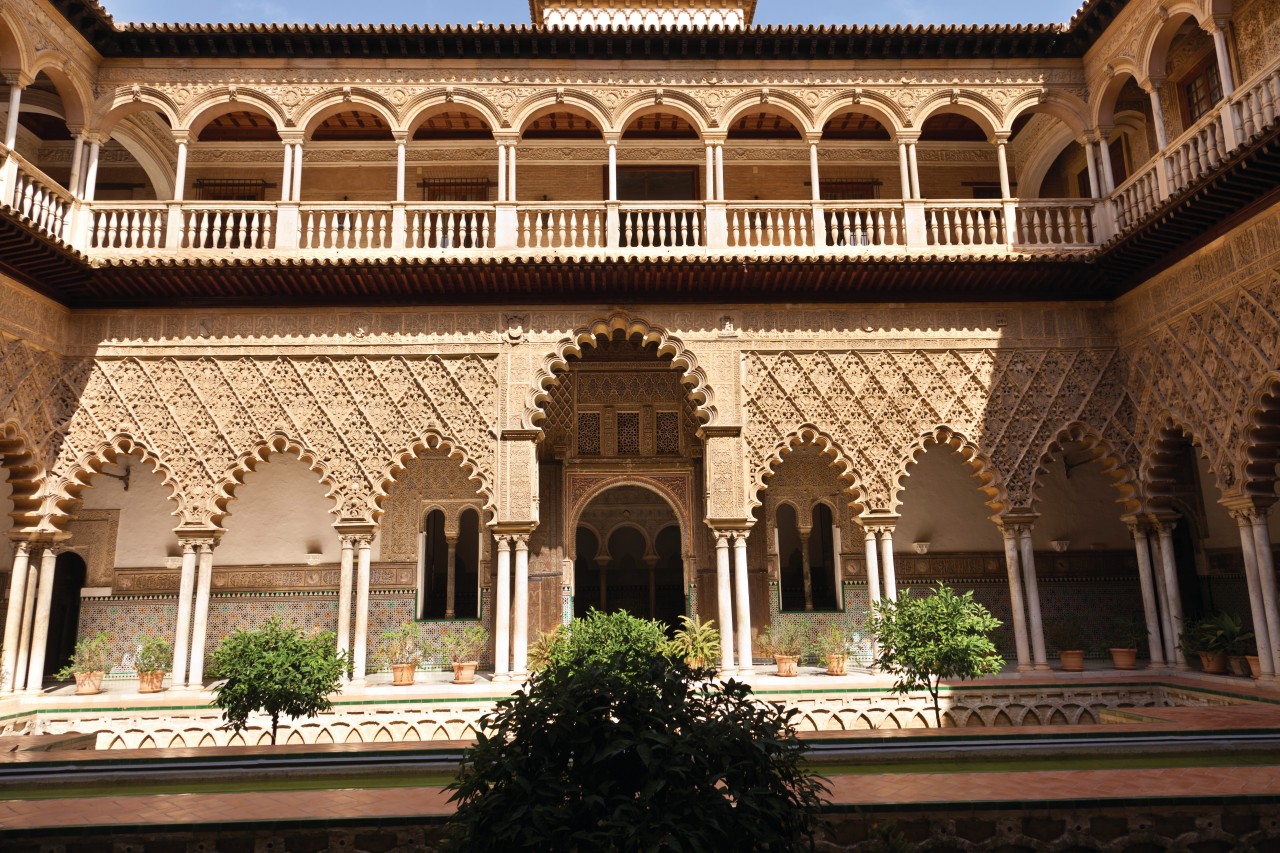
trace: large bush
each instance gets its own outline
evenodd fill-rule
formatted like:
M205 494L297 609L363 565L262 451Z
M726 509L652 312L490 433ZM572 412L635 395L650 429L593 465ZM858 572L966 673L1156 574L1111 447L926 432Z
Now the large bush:
M550 850L559 851L796 851L809 849L823 784L801 764L804 747L795 737L788 712L754 700L749 687L739 682L705 682L682 661L671 661L663 654L661 641L635 620L594 615L574 625L552 663L482 721L482 731L452 786L457 809L450 826L450 849L472 851ZM639 639L640 648L622 641L630 635Z
M634 617L624 611L609 613L592 610L584 617L575 619L564 629L557 632L549 650L545 677L553 680L583 672L590 667L610 667L623 678L645 677L652 662L664 656L670 648L665 633L665 626L660 622Z

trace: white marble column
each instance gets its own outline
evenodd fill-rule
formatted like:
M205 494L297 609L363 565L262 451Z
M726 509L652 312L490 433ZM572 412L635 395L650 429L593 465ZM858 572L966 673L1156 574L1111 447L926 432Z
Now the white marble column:
M77 132L72 135L74 140L68 185L69 192L76 198L80 198L82 194L80 183L82 175L84 154L84 136L82 132Z
M292 200L301 202L301 188L304 147L303 143L300 141L294 144L292 187Z
M729 533L717 531L714 534L716 542L716 566L718 611L721 639L721 674L734 672L734 642L732 588Z
M51 546L46 546L41 555L37 596L33 624L28 675L26 682L26 692L37 693L42 692L49 627L53 588L55 578L57 550Z
M180 545L182 552L173 652L171 683L174 688L186 686L189 659L193 602L196 580L196 570L197 558L196 545L191 539L180 539Z
M881 539L881 567L883 572L884 586L884 596L893 601L898 599L894 561L892 533L894 529L892 525L882 525L878 527Z
M0 670L3 674L3 683L0 683L0 693L13 693L18 652L24 619L24 608L30 553L29 542L19 541L14 543L14 555L10 581L9 594L3 637L3 654Z
M1086 136L1083 142L1080 143L1084 150L1090 190L1090 198L1097 199L1101 197L1096 161L1095 148L1092 137Z
M458 536L446 536L446 592L445 619L455 619L456 611L456 549Z
M869 603L873 605L879 602L881 598L878 558L878 545L875 527L864 526L864 541Z
M812 528L798 528L802 560L802 570L805 610L813 611L812 575L811 558L809 548L809 540Z
M1215 15L1212 20L1211 27L1206 27L1212 36L1223 95L1228 98L1234 93L1235 87L1234 75L1231 66L1226 38L1226 28L1230 21L1230 16Z
M1180 591L1172 539L1174 520L1156 524L1156 530L1160 544L1160 555L1165 584L1171 633L1171 637L1180 638L1183 627L1183 618ZM1175 639L1175 659L1180 669L1187 669L1187 663L1178 644Z
M15 81L11 81L7 116L4 134L4 146L12 151L16 145L16 139L21 103L21 98L24 87Z
M1104 183L1104 195L1109 195L1115 191L1116 185L1112 167L1108 134L1101 134L1098 143L1098 152Z
M510 142L508 148L508 187L509 201L518 201L517 188L517 146L515 142Z
M510 581L511 559L510 538L500 534L497 538L497 554L495 584L495 597L493 606L495 651L494 664L495 680L507 680L510 676L510 631L511 609L511 585Z
M293 149L294 147L292 142L285 142L283 146L283 167L281 183L281 201L288 202L292 201L293 159Z
M357 570L355 612L355 630L353 644L353 653L352 680L357 683L363 683L367 678L369 608L371 580L371 545L373 534L355 535Z
M999 134L996 138L996 146L997 160L1001 198L1006 199L1011 198L1011 184L1007 159L1007 150L1008 134Z
M187 683L192 689L199 690L203 688L205 649L208 626L208 615L211 591L214 540L195 540L198 547L198 568L192 638L191 661Z
M22 607L23 612L17 645L18 649L13 678L13 692L21 691L26 687L32 634L32 625L36 604L36 598L39 576L39 560L30 560L28 565ZM33 549L33 558L39 550Z
M907 143L899 140L898 144L901 190L901 195L904 200L912 198L912 193L910 169L907 147Z
M505 142L499 141L497 145L498 157L498 171L497 202L503 202L508 201L507 186L507 146Z
M716 197L715 180L715 161L714 144L711 142L705 142L705 201L714 201Z
M82 200L89 203L94 201L96 190L96 183L101 145L101 141L95 138L90 143L88 163L85 178L85 185Z
M403 135L397 135L396 142L396 192L395 201L404 203L406 196L406 158L407 138Z
M1026 612L1019 566L1020 562L1018 536L1014 526L1001 526L1006 559L1018 671L1023 672L1033 669L1030 658L1026 618Z
M1031 525L1019 526L1020 560L1025 589L1028 617L1028 629L1035 670L1050 671L1046 653L1037 576L1032 538Z
M340 535L339 587L338 592L336 638L336 644L339 652L346 656L351 656L351 612L354 572L354 554L355 542L351 536Z
M809 144L809 153L811 192L811 200L816 201L821 200L820 177L820 173L818 151L818 142L812 139Z
M714 148L715 153L716 191L716 200L724 201L726 197L723 155L723 151L724 145L723 141L717 141Z
M915 141L908 142L908 159L910 171L912 198L917 199L923 199L922 189L919 174L916 145Z
M1261 674L1269 678L1275 678L1275 663L1267 624L1259 574L1259 563L1251 520L1252 512L1248 510L1235 510L1230 513L1237 522L1241 543L1252 621Z
M1257 508L1251 520L1259 576L1263 610L1267 626L1272 656L1277 672L1280 672L1280 610L1277 606L1276 575L1272 545L1267 524L1267 508Z
M742 531L734 533L734 572L737 655L738 673L744 675L753 673L753 658L749 582L747 558L747 531Z
M1164 570L1161 556L1159 539L1154 530L1148 529L1147 534L1148 549L1151 555L1157 600L1159 608L1159 617L1164 650L1164 658L1167 664L1174 664L1176 660L1176 648L1179 638L1174 634L1170 617Z
M187 167L188 147L187 136L184 134L176 139L177 147L177 157L173 197L174 202L184 200Z
M513 536L515 548L514 570L515 578L512 636L512 672L521 678L528 673L528 629L529 611L528 534Z
M1158 150L1163 151L1167 146L1167 135L1165 127L1163 109L1160 94L1163 80L1152 78L1150 82L1150 88L1147 90L1153 118L1154 127Z
M607 139L608 155L608 175L607 188L608 194L607 199L610 201L617 201L617 146L618 140L614 138Z
M1161 666L1165 664L1165 659L1156 590L1146 530L1140 522L1130 521L1128 525L1134 542L1144 613L1144 621L1148 635L1149 652L1152 666Z

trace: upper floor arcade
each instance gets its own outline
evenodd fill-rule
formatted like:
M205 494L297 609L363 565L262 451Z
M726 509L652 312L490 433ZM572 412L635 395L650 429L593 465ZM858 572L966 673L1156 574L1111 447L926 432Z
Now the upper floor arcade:
M703 30L695 45L672 46L672 32L575 27L400 29L398 59L392 30L118 26L64 16L65 10L34 1L0 13L0 67L6 80L0 199L24 224L100 265L234 258L238 261L616 256L738 257L751 255L854 259L1089 257L1140 229L1175 200L1187 198L1273 132L1280 94L1279 23L1266 0L1161 5L1151 0L1092 5L1067 27L930 30ZM38 20L59 27L61 47L34 50L29 34ZM1254 173L1257 196L1275 177Z

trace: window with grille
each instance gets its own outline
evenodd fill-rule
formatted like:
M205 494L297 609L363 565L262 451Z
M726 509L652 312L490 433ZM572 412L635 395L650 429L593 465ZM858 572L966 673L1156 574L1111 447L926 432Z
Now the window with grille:
M1221 83L1216 62L1209 60L1202 64L1183 81L1180 87L1183 99L1184 117L1188 125L1193 124L1212 110L1223 97Z
M640 412L618 412L617 417L617 455L639 455L641 451L640 440Z
M264 201L266 189L275 185L261 179L221 179L201 178L194 182L196 199L202 201Z
M658 455L672 455L679 454L680 448L679 415L675 412L668 411L655 413L656 451Z
M599 412L584 412L578 414L577 443L577 455L592 456L597 456L601 454L601 420Z
M490 202L490 181L486 178L461 178L447 178L427 179L420 181L418 185L422 192L422 200L428 202Z

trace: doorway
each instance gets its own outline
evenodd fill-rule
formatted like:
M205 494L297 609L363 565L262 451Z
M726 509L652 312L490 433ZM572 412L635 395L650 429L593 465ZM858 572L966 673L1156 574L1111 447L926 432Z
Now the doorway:
M77 637L82 589L86 579L86 564L79 554L68 551L57 554L54 576L44 670L44 676L48 677L70 663Z

